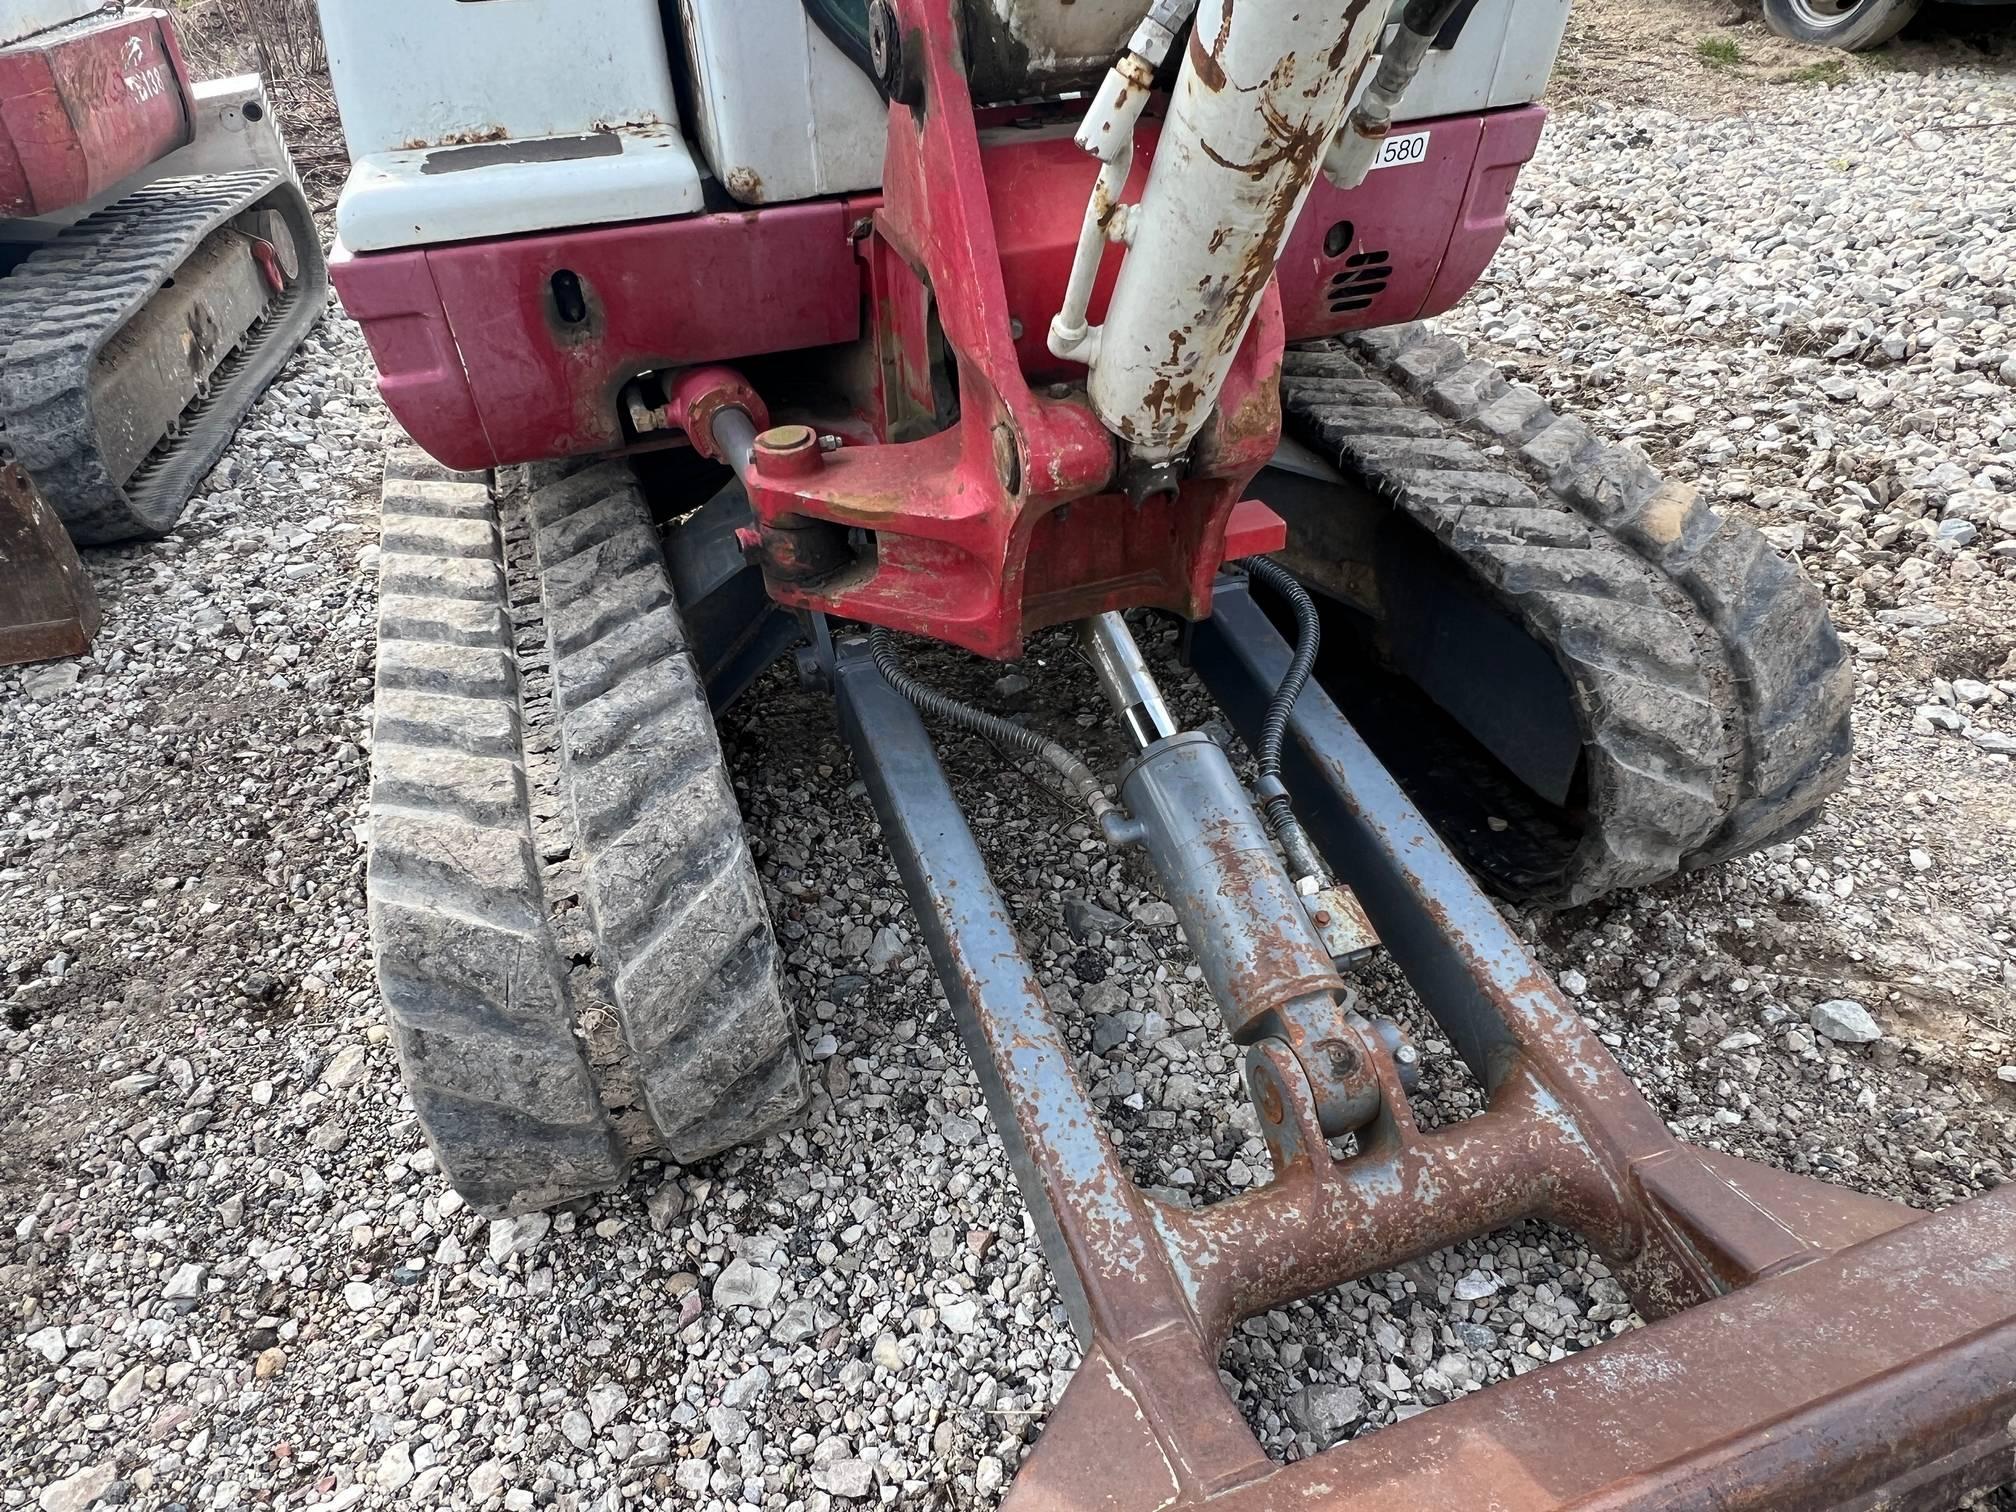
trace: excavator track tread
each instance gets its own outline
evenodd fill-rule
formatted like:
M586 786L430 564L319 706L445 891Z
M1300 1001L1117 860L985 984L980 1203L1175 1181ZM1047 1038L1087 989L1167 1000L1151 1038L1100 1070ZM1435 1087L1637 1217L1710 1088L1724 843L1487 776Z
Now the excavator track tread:
M1607 443L1447 337L1418 324L1297 345L1286 354L1282 390L1286 427L1357 484L1393 502L1458 560L1556 659L1574 688L1588 779L1587 808L1573 852L1556 868L1492 880L1528 902L1570 906L1753 850L1799 829L1846 777L1853 675L1818 590L1750 525L1715 513L1689 485L1666 482L1635 446Z
M560 776L597 953L659 1137L672 1158L689 1163L759 1136L797 1117L807 1098L797 1026L780 990L778 949L699 671L693 659L647 500L627 465L537 468L526 500L537 564L559 738Z
M318 233L298 185L281 174L255 171L160 179L77 222L0 279L0 440L13 450L80 545L164 534L173 528L190 494L224 451L239 424L325 308L328 284ZM92 394L94 364L108 342L124 328L211 233L248 209L269 204L286 216L299 261L297 274L214 373L206 392L189 405L130 480L113 478L100 455Z
M525 728L498 522L487 482L442 471L415 448L397 447L388 455L382 501L381 576L367 898L378 980L410 1095L443 1173L471 1205L494 1216L543 1208L621 1185L629 1168L577 1029L568 970L555 943L542 883L522 747Z

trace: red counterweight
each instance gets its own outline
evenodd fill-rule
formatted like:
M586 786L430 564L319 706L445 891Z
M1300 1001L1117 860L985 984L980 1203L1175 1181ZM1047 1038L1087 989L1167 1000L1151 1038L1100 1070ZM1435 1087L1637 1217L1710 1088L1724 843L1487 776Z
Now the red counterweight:
M82 205L191 140L192 128L187 102L192 88L173 28L161 9L137 9L127 16L58 28L0 49L0 218L44 216Z

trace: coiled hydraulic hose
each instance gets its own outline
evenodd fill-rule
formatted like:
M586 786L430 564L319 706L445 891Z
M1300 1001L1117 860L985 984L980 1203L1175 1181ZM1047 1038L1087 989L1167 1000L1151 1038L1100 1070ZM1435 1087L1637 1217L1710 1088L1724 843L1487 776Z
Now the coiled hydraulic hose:
M1250 576L1287 600L1297 621L1294 655L1267 708L1257 751L1259 774L1257 785L1264 813L1298 880L1311 877L1321 879L1325 868L1293 812L1290 798L1280 777L1283 748L1291 713L1313 670L1320 647L1320 620L1314 599L1288 569L1265 557L1248 557L1238 563Z
M897 657L892 638L886 629L874 628L869 637L871 657L878 672L895 691L924 714L992 740L1021 755L1040 760L1060 774L1103 826L1106 814L1117 809L1088 765L1061 744L1015 723L961 702L924 684L905 671Z

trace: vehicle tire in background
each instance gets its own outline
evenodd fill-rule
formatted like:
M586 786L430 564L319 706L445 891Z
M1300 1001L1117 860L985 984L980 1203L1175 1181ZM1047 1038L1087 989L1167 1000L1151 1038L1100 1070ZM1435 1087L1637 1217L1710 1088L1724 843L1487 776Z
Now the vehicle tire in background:
M1894 38L1919 10L1922 0L1761 0L1766 22L1779 35L1807 44L1856 51L1877 47Z

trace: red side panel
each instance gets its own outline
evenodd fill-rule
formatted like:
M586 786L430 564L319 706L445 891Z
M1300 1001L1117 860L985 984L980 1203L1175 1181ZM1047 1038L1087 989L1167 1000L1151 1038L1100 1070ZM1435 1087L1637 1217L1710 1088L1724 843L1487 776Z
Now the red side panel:
M1443 313L1461 298L1489 264L1504 234L1506 209L1517 174L1537 146L1545 111L1530 107L1408 124L1394 135L1427 137L1420 160L1374 171L1357 189L1342 192L1319 178L1277 268L1288 340L1391 325ZM1007 129L990 133L985 143L988 187L1020 362L1031 383L1078 377L1083 369L1049 354L1046 334L1074 257L1080 220L1098 165L1074 144L1068 127L1041 134ZM1126 199L1138 199L1156 145L1159 124L1150 120L1139 127ZM1109 248L1088 311L1094 324L1102 317L1123 254Z
M379 387L390 409L410 435L440 463L459 470L480 471L499 461L479 417L468 377L423 250L380 253L361 260L339 248L331 260L330 273L349 315L361 325L379 375Z
M1508 206L1520 171L1536 152L1546 114L1539 106L1486 117L1486 129L1458 223L1452 233L1448 251L1419 316L1432 318L1454 307L1484 273L1505 234Z
M1519 169L1534 153L1546 115L1541 107L1522 107L1480 115L1415 122L1395 127L1396 139L1426 133L1425 153L1419 161L1374 170L1353 190L1340 191L1319 177L1279 263L1279 273L1288 337L1293 340L1399 324L1445 312L1463 296L1487 267L1504 235L1507 203Z
M819 202L391 252L340 256L330 271L348 310L365 327L388 403L415 440L445 465L474 468L604 451L623 445L617 398L624 382L642 372L850 341L861 333L861 278L845 204Z
M926 318L913 267L884 258L864 275L857 236L878 200L862 197L338 258L330 271L349 311L365 327L392 410L425 450L463 469L610 450L623 444L616 396L635 373L853 341L861 337L864 293L891 329ZM1374 171L1360 188L1342 193L1320 179L1283 254L1277 279L1288 340L1406 322L1446 310L1474 284L1502 240L1511 185L1537 144L1545 112L1524 107L1406 125L1398 134L1429 133L1421 161ZM1060 299L1096 165L1062 131L990 130L979 144L988 213L1020 380L1039 386L1081 371L1048 355L1046 326ZM929 405L930 374L892 367L883 379ZM954 288L940 293L939 315L955 323L976 292ZM1136 187L1154 147L1154 124L1145 122L1136 149ZM1112 250L1091 307L1098 319L1120 254ZM571 297L563 310L556 276ZM922 338L894 345L913 353Z
M1075 145L1070 124L1041 135L1015 130L993 132L984 140L987 187L1019 359L1028 381L1083 380L1084 365L1058 359L1047 349L1048 328L1069 278L1082 220L1100 164ZM1139 200L1159 136L1159 122L1149 120L1138 127L1124 200ZM1087 314L1093 324L1102 320L1124 253L1114 245L1105 252Z
M47 215L88 201L191 140L191 125L185 102L187 81L167 16L158 9L109 16L100 24L78 23L0 50L0 217Z
M427 260L457 344L475 363L474 399L502 463L595 452L623 445L617 396L624 383L640 372L849 341L860 334L860 274L843 204L822 202L526 237L507 244L464 243L429 249ZM562 291L579 290L579 311L562 309Z

